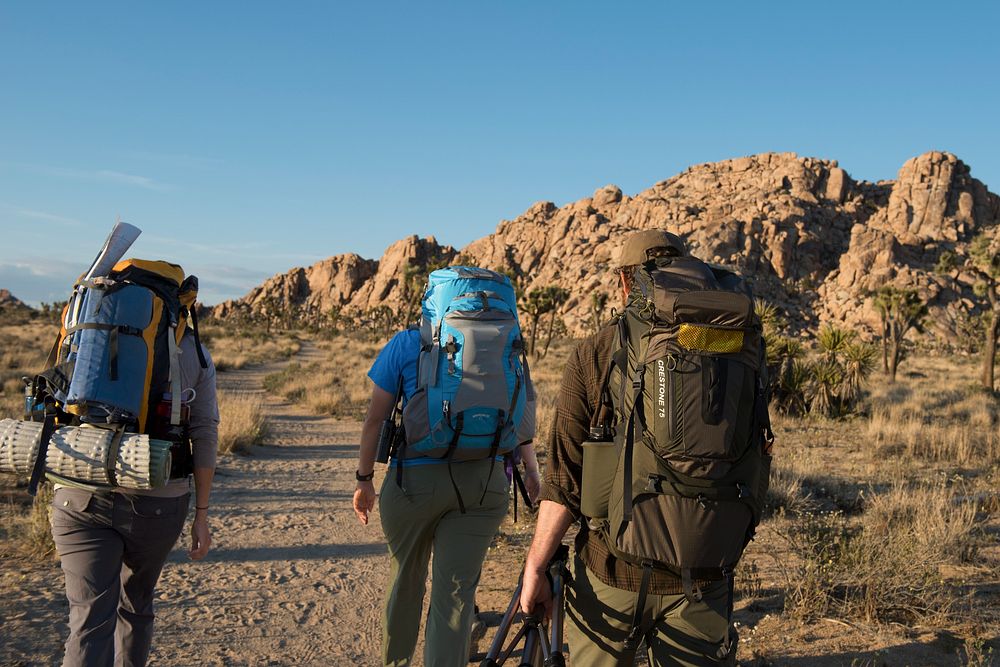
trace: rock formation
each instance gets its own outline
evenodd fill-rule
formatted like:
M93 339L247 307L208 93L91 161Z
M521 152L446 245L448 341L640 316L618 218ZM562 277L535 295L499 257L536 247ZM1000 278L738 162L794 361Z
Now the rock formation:
M7 289L0 289L0 311L28 310L30 308L17 298Z
M578 334L586 330L591 291L614 292L614 277L609 268L616 241L632 230L666 227L687 239L693 255L737 269L753 278L758 295L778 303L801 328L826 321L868 328L877 321L865 294L883 284L916 287L930 302L937 333L947 336L957 318L973 307L973 277L958 271L952 276L937 275L933 269L944 250L964 257L969 240L982 230L993 230L1000 222L1000 199L970 175L969 168L950 153L930 152L905 162L894 181L856 182L834 161L799 157L792 153L768 153L694 166L631 197L612 184L597 190L593 195L560 208L549 202L538 202L516 219L499 223L496 231L459 251L413 235L392 245L378 262L346 254L272 278L239 300L215 308L216 317L282 305L325 311L334 306L363 312L381 304L398 310L407 297L404 268L458 260L504 271L517 278L524 289L556 284L572 291L561 313L569 330Z

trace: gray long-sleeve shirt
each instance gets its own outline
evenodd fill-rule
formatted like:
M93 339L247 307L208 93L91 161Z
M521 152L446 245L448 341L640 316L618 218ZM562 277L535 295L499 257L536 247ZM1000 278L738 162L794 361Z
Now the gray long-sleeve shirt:
M190 409L189 430L195 468L215 468L218 445L218 431L219 415L216 388L216 369L208 351L203 344L202 348L208 368L201 368L193 335L189 332L181 339L179 361L182 391L185 398L194 390L195 396L188 404ZM117 492L160 497L174 497L182 495L190 490L190 481L186 478L171 480L165 487L149 490L115 489Z

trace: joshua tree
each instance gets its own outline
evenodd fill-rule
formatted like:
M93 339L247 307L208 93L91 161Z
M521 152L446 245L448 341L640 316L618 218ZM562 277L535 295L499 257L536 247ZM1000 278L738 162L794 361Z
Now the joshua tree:
M590 315L590 320L591 328L595 333L599 330L603 322L603 318L604 310L607 304L608 296L605 292L591 292Z
M884 286L873 294L874 305L880 316L882 332L882 349L883 369L890 375L890 382L895 382L898 365L903 356L903 340L910 329L922 330L922 322L928 311L927 306L914 289L902 289L891 286Z
M772 378L773 391L772 396L777 409L786 414L795 415L804 415L808 410L807 392L812 368L807 364L791 357L785 357L782 363L780 373L777 378ZM798 352L801 354L801 347Z
M985 336L984 354L981 380L983 387L991 391L994 387L995 358L998 334L1000 330L1000 299L998 299L998 281L1000 281L1000 236L995 231L991 234L982 233L975 237L969 247L969 258L966 265L980 280L975 286L975 292L988 306Z
M402 279L402 292L406 321L414 321L419 318L420 305L429 272L426 267L408 263L403 266Z
M787 328L787 323L786 319L778 306L761 298L754 299L754 309L762 325L763 334L770 344L775 339Z
M558 317L558 310L568 299L570 294L569 291L558 287L551 287L550 297L554 305L550 312L548 328L544 345L542 352L539 358L544 358L548 354L549 347L555 333L565 334L566 330L564 321ZM556 324L558 318L558 330Z
M396 313L386 305L382 304L368 309L366 316L370 323L371 331L374 335L376 339L387 339L396 327L398 318Z
M528 317L530 324L530 330L529 353L538 358L537 343L540 323L544 314L550 314L548 332L548 339L545 344L546 353L554 328L557 309L569 298L569 292L562 288L550 285L545 287L532 289L525 295L522 304L522 309Z

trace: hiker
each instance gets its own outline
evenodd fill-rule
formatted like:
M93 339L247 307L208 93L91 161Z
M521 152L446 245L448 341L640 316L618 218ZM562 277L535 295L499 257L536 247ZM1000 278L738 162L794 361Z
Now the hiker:
M137 429L165 440L172 432L176 439L172 454L174 473L165 485L148 490L90 487L57 478L53 500L52 533L65 577L65 590L69 605L69 636L65 645L64 667L145 666L151 647L154 622L153 591L169 553L180 536L189 510L192 476L195 499L188 557L195 561L205 558L212 543L208 520L209 500L216 460L219 415L216 397L216 372L208 351L199 342L193 311L198 279L184 280L181 268L164 262L126 261L114 268L120 286L146 280L162 295L171 284L174 298L180 299L182 313L195 323L189 329L182 318L177 328L184 333L176 347L166 339L177 340L174 328L161 327L154 346L175 359L176 372L163 370L163 386L147 385L152 402L149 414L143 406L144 425ZM106 385L150 382L145 365L145 345L137 366L130 343L123 342L130 333L120 333L111 351L117 360L118 377ZM126 295L113 313L126 313L137 289L128 286L115 292L108 290L102 300L113 303L112 294ZM98 332L103 324L84 324L76 329ZM96 382L104 382L107 375L95 373ZM138 367L140 378L126 377ZM158 331L154 321L148 341ZM145 305L145 318L149 318L149 305ZM148 372L157 377L158 367ZM179 387L178 402L172 400ZM108 422L117 413L107 413Z
M626 307L623 313L578 345L566 365L558 398L535 533L526 561L520 604L522 611L552 613L551 590L544 569L572 523L580 523L571 565L573 576L566 594L566 636L573 667L631 665L643 640L652 665L735 665L736 637L731 625L733 594L732 568L753 532L766 483L770 435L759 373L763 349L749 291L739 277L690 257L682 239L665 231L650 230L629 235L618 250L615 273ZM705 472L719 476L719 483L699 476Z
M378 497L380 517L390 556L390 576L384 605L382 662L388 666L411 665L418 636L428 566L433 552L431 596L425 631L424 664L437 667L462 666L468 662L475 593L486 552L508 508L508 484L501 455L520 448L528 489L539 488L538 466L531 443L534 432L534 397L524 358L513 289L505 276L478 268L452 267L432 272L423 304L422 327L398 332L379 353L368 374L374 385L362 431L353 507L360 522L366 525L377 496L372 480L382 422L394 418L395 406L402 397L405 437L396 444Z

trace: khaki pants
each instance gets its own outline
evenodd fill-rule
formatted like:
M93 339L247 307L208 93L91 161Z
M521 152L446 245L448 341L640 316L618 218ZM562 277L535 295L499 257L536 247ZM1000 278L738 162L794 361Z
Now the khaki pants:
M166 559L181 532L188 509L189 494L174 498L131 496L109 492L93 493L73 487L56 490L53 501L52 532L65 577L65 588L70 608L69 622L70 634L65 646L64 667L140 667L146 664L152 641L154 588Z
M496 462L490 476L490 460L452 464L452 471L467 511L461 514L446 464L415 465L404 469L404 489L397 487L395 468L390 468L380 492L379 512L391 559L390 580L386 594L383 624L383 663L388 666L411 665L417 640L429 561L433 552L431 595L425 633L424 664L428 667L464 667L468 662L471 626L473 618L475 593L486 552L507 510L508 490L502 462Z
M735 665L736 639L735 631L730 635L729 611L730 605L729 583L724 580L702 591L702 601L690 603L683 594L647 595L641 626L650 664L655 667L668 666L698 667L722 665ZM611 667L633 665L636 651L626 651L623 646L631 626L637 596L635 592L614 588L603 583L576 557L572 565L573 579L566 592L566 616L565 631L572 667Z

